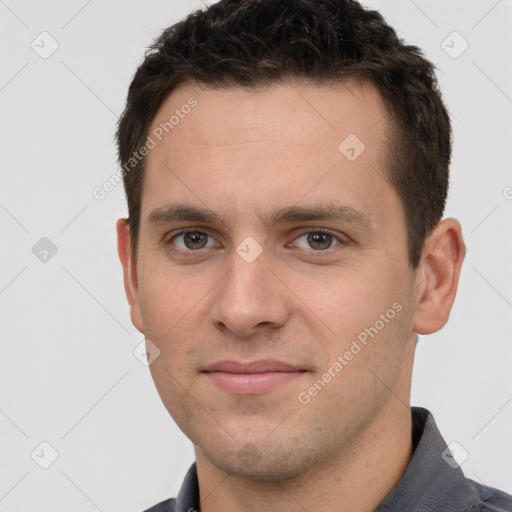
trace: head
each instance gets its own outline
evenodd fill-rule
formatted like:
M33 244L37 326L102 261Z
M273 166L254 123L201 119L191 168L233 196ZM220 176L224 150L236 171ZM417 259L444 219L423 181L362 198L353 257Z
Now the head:
M442 218L447 192L451 142L450 122L437 86L433 67L416 47L405 45L377 12L365 9L352 0L222 0L162 32L135 73L118 130L119 159L123 167L129 217L118 222L119 248L133 323L161 353L150 366L158 391L169 412L203 455L218 468L256 478L273 479L299 475L328 454L341 453L386 409L404 406L393 397L408 399L415 335L435 332L446 323L455 295L464 252L459 222ZM236 391L227 388L211 366L226 360L246 363L271 360L285 362L298 371L270 390Z

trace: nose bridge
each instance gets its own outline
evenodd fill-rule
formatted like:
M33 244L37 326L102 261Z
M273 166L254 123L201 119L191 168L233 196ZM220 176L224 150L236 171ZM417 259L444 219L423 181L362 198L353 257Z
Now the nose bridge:
M216 295L210 319L215 326L227 328L240 335L250 334L255 327L261 324L280 326L286 321L287 309L282 289L267 266L269 262L262 249L258 249L252 240L245 239L236 249L232 255L231 269L225 277Z

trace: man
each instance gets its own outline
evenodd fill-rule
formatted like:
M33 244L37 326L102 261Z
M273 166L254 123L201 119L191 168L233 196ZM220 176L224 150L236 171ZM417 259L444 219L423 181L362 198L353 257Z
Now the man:
M349 510L354 511L512 511L512 496L466 479L452 459L429 411L409 406L412 368L417 334L435 333L446 324L456 293L465 248L458 220L442 218L447 192L451 145L451 125L437 86L433 67L415 47L405 45L377 12L364 9L354 0L222 0L165 30L149 51L133 80L117 133L130 217L117 221L118 245L133 325L145 335L152 376L165 407L194 445L196 459L177 497L154 506L151 511Z

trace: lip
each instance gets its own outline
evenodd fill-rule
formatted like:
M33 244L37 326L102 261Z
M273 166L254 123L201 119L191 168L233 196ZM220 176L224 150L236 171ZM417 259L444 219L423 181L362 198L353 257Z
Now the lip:
M230 360L219 361L207 366L203 371L206 375L215 385L224 390L235 394L250 395L257 395L267 393L276 388L300 376L307 371L285 362L274 360L263 360L248 362L241 362Z
M270 372L281 372L302 371L302 369L296 366L277 360L259 360L248 362L242 362L231 360L223 360L211 364L205 367L203 371L210 372L216 371L232 373L244 373L248 374Z

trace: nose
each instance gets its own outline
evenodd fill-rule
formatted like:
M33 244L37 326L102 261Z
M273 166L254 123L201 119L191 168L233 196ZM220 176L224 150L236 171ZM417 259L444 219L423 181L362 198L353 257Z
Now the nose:
M229 330L234 334L241 337L251 336L263 328L275 328L285 326L289 313L289 304L286 299L286 288L267 265L265 258L261 256L251 263L247 262L236 253L233 253L233 263L231 269L220 283L211 311L211 323L220 330Z

